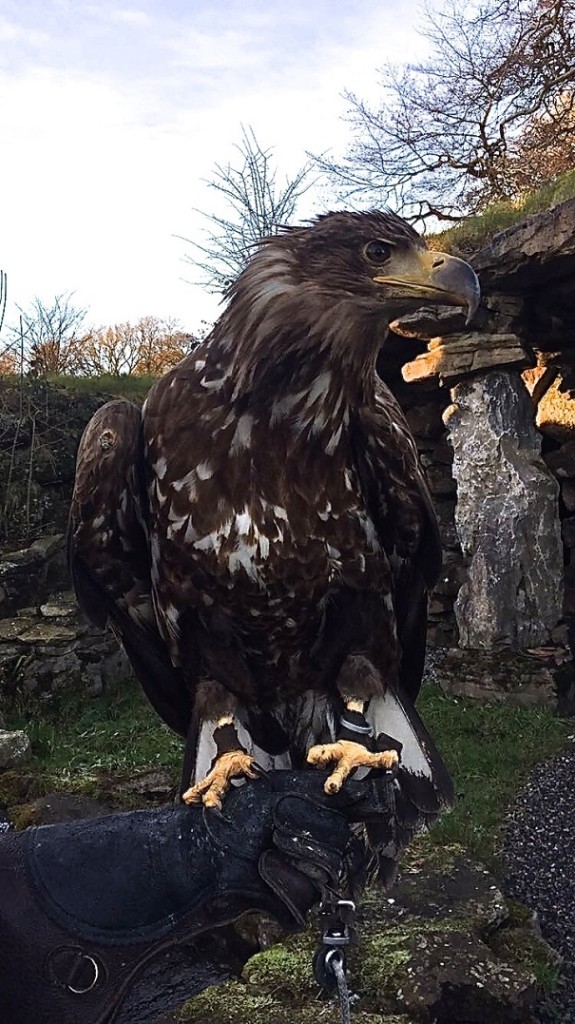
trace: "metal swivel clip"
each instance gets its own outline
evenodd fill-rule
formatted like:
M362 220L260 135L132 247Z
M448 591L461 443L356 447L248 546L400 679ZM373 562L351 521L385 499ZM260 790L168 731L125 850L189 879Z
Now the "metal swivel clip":
M355 917L356 907L352 900L334 898L330 901L322 901L319 908L319 918L321 945L313 957L313 971L316 982L330 995L337 989L340 1004L342 1024L350 1024L350 996L346 978L346 958L345 949L352 940L352 928Z

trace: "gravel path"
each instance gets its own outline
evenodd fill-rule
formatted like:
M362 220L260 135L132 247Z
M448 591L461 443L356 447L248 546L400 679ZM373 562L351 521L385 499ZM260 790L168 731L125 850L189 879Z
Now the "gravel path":
M538 767L517 799L507 822L505 851L508 868L507 894L518 899L537 912L543 937L564 957L561 982L552 999L541 1009L541 1024L575 1024L575 748Z

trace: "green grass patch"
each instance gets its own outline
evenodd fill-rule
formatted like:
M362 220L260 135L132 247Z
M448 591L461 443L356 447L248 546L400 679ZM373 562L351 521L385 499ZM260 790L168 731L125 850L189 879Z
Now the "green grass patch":
M177 780L183 754L183 742L160 721L133 680L111 688L102 696L58 699L29 711L25 708L8 716L10 728L24 728L30 737L34 756L32 767L42 775L45 783L52 782L55 789L86 790L91 779L99 773L126 773L163 768L169 769Z
M158 378L151 376L138 376L127 374L117 376L109 374L94 376L49 375L44 378L24 378L24 387L30 389L37 388L42 382L46 382L53 387L60 388L73 394L106 395L113 397L126 398L138 403L143 402L149 390ZM4 375L1 379L3 387L20 388L20 377L16 375Z
M521 222L533 214L541 212L569 199L575 198L575 170L568 172L531 193L526 194L515 201L501 201L490 205L481 213L475 216L466 218L455 226L439 233L426 236L429 244L438 249L455 254L469 254L484 246L496 233Z
M124 374L117 376L106 374L105 375L84 377L61 375L48 377L49 382L72 392L88 394L103 394L130 399L136 402L142 402L157 378L152 376L139 376Z
M460 843L497 872L497 862L501 847L501 825L507 809L535 766L564 749L575 731L573 720L559 718L551 709L515 706L507 702L492 704L444 696L437 686L426 686L421 694L418 707L454 778L457 800L454 810L440 820L425 841L441 845Z

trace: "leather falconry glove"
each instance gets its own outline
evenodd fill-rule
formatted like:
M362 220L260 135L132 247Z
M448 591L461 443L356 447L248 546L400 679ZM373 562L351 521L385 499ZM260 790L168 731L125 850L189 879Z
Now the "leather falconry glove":
M233 791L225 800L225 818L199 807L182 807L125 813L60 825L37 827L0 837L0 1020L15 1024L143 1024L205 987L238 971L256 950L230 924L251 910L273 916L286 931L297 931L322 894L361 863L361 852L347 824L365 820L388 805L389 780L349 782L336 799L323 794L324 772L276 772ZM178 994L177 975L184 981Z

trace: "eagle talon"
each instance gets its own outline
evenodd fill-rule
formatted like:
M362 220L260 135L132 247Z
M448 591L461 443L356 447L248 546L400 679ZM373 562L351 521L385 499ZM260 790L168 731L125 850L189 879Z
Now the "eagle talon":
M217 759L213 767L206 777L187 790L181 798L185 804L203 803L205 807L217 811L221 811L223 798L230 788L232 779L240 777L253 779L257 777L257 772L254 768L254 758L243 750L232 750L221 754Z
M204 807L209 814L220 821L225 823L228 827L233 827L230 819L226 817L220 807L216 805L208 805Z
M368 750L362 744L344 740L340 740L333 743L314 746L308 752L307 761L316 767L324 768L336 761L337 766L324 784L324 790L326 794L333 795L338 792L353 770L359 767L366 767L371 769L382 768L388 771L392 770L399 764L399 756L396 750L388 750L374 753Z

